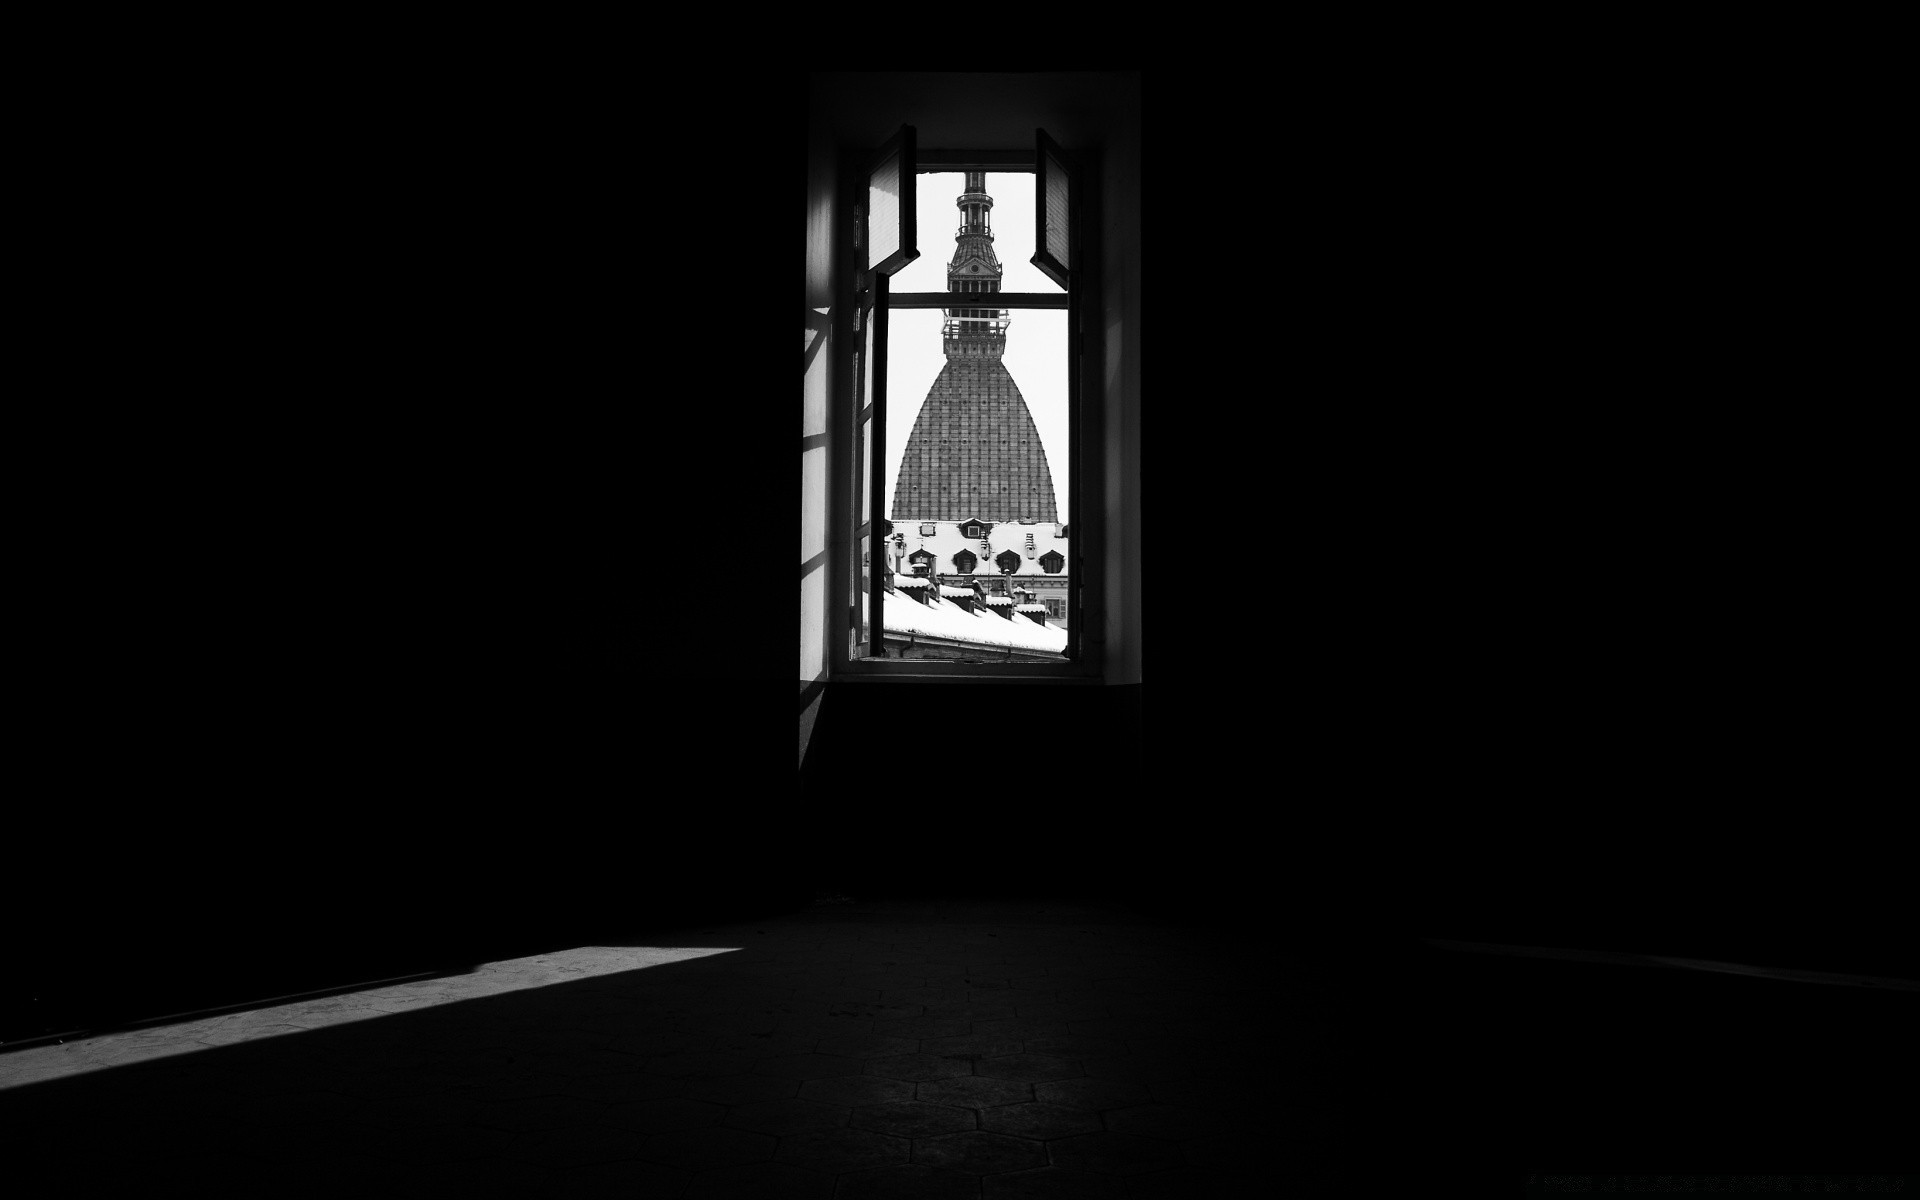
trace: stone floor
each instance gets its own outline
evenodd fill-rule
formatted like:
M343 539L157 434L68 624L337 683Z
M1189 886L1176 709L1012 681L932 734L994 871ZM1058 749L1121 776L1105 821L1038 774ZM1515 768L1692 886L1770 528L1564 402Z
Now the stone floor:
M1276 953L1270 940L1060 901L827 903L789 914L493 963L474 971L0 1054L0 1128L7 1130L9 1177L42 1176L40 1195L142 1194L176 1185L193 1195L603 1195L677 1198L1187 1198L1322 1190L1342 1185L1355 1156L1339 986L1314 956Z

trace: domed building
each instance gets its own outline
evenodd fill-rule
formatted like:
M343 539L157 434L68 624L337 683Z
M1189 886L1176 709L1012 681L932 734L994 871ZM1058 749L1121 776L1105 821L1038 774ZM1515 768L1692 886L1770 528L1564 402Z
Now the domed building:
M984 611L1009 603L1045 626L1064 631L1067 622L1066 525L1060 521L1048 455L1024 396L1003 361L1010 322L1008 310L992 307L991 296L1001 290L1003 270L994 250L991 223L992 199L985 191L985 172L967 172L965 190L955 203L962 214L947 272L949 292L981 296L980 306L945 308L942 335L945 361L916 417L895 480L887 565L899 576L923 574L948 587L978 588Z

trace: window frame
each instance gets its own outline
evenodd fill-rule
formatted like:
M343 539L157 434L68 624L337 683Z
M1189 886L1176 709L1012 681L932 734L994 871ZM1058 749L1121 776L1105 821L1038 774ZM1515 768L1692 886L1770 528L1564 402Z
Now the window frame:
M1104 543L1098 536L1072 538L1066 551L1068 647L1066 661L1013 663L855 657L856 595L862 539L885 515L885 432L888 401L880 382L873 397L859 392L853 361L873 330L875 377L885 366L886 313L897 308L951 307L952 292L891 294L886 275L864 270L861 247L849 244L843 263L842 314L870 305L868 318L848 323L836 416L837 438L848 451L836 485L836 523L845 530L842 561L834 571L828 611L836 616L828 640L829 676L839 681L900 679L983 683L1042 682L1067 684L1104 682L1106 663L1097 638L1088 638L1089 614L1105 610L1099 598L1105 578L1093 578L1086 565ZM996 309L1065 309L1068 313L1067 508L1082 527L1100 520L1089 506L1104 493L1099 447L1101 399L1097 389L1101 323L1093 316L1099 294L1098 247L1098 155L1090 150L1063 151L1042 133L1024 149L922 151L916 156L914 175L975 170L1038 177L1043 152L1065 159L1072 168L1069 207L1073 270L1062 293L993 293ZM873 155L845 158L844 217L859 226L865 219L865 171ZM870 594L885 590L878 557L866 568ZM870 459L862 453L860 426L865 417L874 442ZM865 491L869 512L853 512L853 498ZM867 645L884 644L884 628L873 628ZM871 479L860 480L864 458L870 461Z

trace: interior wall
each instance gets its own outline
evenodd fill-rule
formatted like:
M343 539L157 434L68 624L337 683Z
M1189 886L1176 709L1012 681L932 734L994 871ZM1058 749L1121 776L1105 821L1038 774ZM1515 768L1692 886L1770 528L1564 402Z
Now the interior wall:
M628 78L598 97L592 73L439 90L411 67L387 94L370 75L328 104L325 129L275 131L299 188L183 172L213 191L252 199L168 214L166 246L192 245L193 268L89 369L126 371L117 394L146 397L109 436L92 408L70 444L87 448L48 499L84 496L55 535L62 553L29 569L90 600L34 624L52 659L33 685L39 788L8 806L5 901L17 924L0 1000L7 1021L48 1000L164 1011L500 954L531 941L624 937L670 916L711 912L785 887L806 857L794 820L792 575L778 565L803 467L793 459L791 418L728 420L751 397L792 396L790 331L735 318L715 289L780 286L777 185L699 192L700 236L686 235L689 193L629 154L635 111L674 111L677 95L636 107ZM702 102L700 119L651 126L645 147L655 162L709 162L714 128L745 129L785 112L790 186L799 184L801 75L769 76ZM702 523L720 495L747 495L767 518L763 540L717 546ZM637 279L675 299L636 305ZM776 247L728 260L740 236ZM751 589L763 606L704 604Z
M833 338L834 267L838 245L835 213L838 202L838 158L828 127L819 109L809 105L807 127L807 221L805 322L806 349L801 429L799 630L800 734L799 759L803 764L822 700L827 666L827 636L831 569L828 552L830 486L834 461L829 433L831 392L835 368Z
M1144 484L1141 455L1143 407L1141 280L1143 252L1141 201L1143 174L1138 80L1131 88L1115 90L1115 107L1102 144L1101 211L1102 236L1100 313L1104 362L1092 365L1100 380L1105 412L1104 518L1110 552L1103 563L1107 629L1105 675L1109 684L1128 685L1142 682L1145 623L1142 578L1145 559L1141 512Z

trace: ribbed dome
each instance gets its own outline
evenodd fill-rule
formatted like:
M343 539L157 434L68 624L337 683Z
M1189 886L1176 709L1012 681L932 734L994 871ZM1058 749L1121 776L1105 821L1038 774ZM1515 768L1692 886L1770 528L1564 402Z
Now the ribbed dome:
M1050 468L1036 425L1014 380L996 354L975 356L952 354L929 390L907 442L894 489L893 521L1058 520Z

